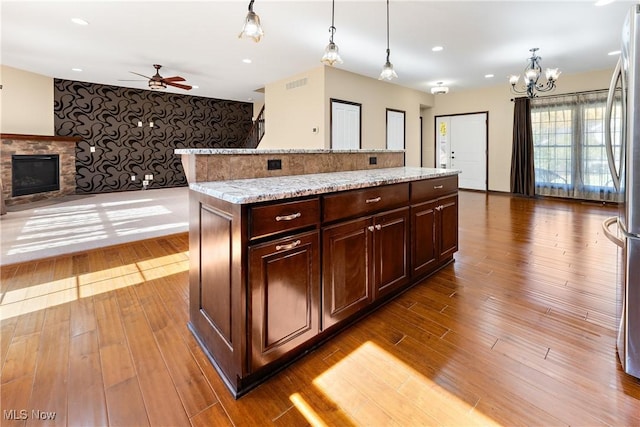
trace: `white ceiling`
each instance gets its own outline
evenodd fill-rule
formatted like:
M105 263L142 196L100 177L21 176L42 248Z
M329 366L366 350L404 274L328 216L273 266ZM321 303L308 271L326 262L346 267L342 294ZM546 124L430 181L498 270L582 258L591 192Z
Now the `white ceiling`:
M256 0L254 10L261 18L265 35L260 43L237 38L247 11L248 0L220 1L55 1L1 0L1 64L57 78L147 89L146 81L120 81L137 78L130 71L152 76L154 63L163 64L161 74L166 77L182 75L188 84L200 86L188 93L192 95L244 101L263 97L256 90L267 84L317 67L328 40L332 3L327 0L305 1L282 1ZM543 67L559 67L564 75L614 67L617 58L606 53L619 49L621 29L626 13L636 1L617 1L605 6L594 6L595 1L414 1L390 0L390 36L391 60L399 76L393 83L425 91L441 80L453 91L507 83L507 75L521 73L532 47L539 47ZM335 38L344 62L339 68L377 79L385 60L386 36L385 0L337 0L335 6ZM71 18L84 18L90 25L82 27L71 22ZM431 50L436 44L445 47L440 53ZM496 75L492 80L484 78L489 73ZM245 58L251 58L252 64L242 63ZM169 90L178 93L186 93L178 89Z

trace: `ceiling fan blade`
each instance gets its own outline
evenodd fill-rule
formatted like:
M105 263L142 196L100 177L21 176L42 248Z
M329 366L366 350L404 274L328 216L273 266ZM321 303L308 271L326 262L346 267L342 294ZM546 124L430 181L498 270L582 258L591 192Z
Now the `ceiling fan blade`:
M171 77L163 78L164 81L167 82L186 81L185 80L183 77L177 76L173 76L175 77Z
M147 79L151 79L152 78L147 76L134 72L130 71L130 73L143 77Z
M172 86L186 90L191 90L192 88L192 86L176 83L171 82L169 81L165 81L166 84Z

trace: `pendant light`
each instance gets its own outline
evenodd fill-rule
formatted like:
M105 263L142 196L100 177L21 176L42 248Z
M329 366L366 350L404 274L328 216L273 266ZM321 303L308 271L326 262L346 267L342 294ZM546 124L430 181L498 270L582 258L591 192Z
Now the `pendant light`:
M390 53L389 42L389 0L387 0L387 42L386 57L386 61L384 65L381 73L378 80L386 79L387 80L391 80L398 77L392 65L389 60Z
M329 29L330 34L329 43L326 48L323 56L321 62L327 65L332 66L337 63L338 64L342 64L343 62L339 54L339 50L338 46L334 43L333 38L336 29L334 25L334 16L335 0L332 0L332 20L331 25Z
M264 35L260 22L260 18L253 10L253 6L254 0L250 0L248 11L243 28L238 38L252 38L256 43L260 41L262 36Z

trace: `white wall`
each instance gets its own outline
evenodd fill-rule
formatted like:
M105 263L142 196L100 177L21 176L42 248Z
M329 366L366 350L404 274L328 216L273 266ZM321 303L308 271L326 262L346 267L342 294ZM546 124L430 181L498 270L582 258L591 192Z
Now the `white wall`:
M384 149L386 144L386 108L405 111L406 129L406 152L407 166L420 166L420 117L422 110L433 105L433 95L427 93L406 88L385 81L381 81L335 68L322 65L311 70L265 86L265 136L258 148L330 148L330 120L331 98L362 104L362 149ZM307 78L306 85L287 89L286 84ZM312 132L312 128L319 128L317 133Z
M0 69L0 83L2 87L0 94L0 133L54 136L54 87L52 78L2 65Z
M432 109L424 111L425 131L424 137L425 143L425 151L429 153L428 162L424 165L429 167L433 167L433 157L435 132L434 125L435 116L481 112L487 111L489 120L488 139L488 170L489 174L488 191L510 192L510 177L512 142L513 116L513 103L511 99L515 97L510 91L510 87L506 79L498 85L487 88L458 92L452 90L449 94L436 96L435 104ZM613 68L585 73L569 75L562 74L558 82L556 90L549 94L558 94L608 88Z

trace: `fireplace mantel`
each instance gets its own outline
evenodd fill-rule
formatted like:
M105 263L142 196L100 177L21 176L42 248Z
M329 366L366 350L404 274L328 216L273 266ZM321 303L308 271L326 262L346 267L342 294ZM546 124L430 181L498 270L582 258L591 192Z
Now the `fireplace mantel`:
M7 206L74 194L76 190L76 143L83 139L79 137L33 135L1 133L0 138L1 142L0 165L0 181L2 185L2 204L6 203ZM11 158L13 154L58 154L60 158L60 190L14 197L12 195L12 162Z
M4 133L0 134L0 139L20 140L41 141L51 141L68 142L77 143L83 139L79 137L51 136L37 135L17 134Z

